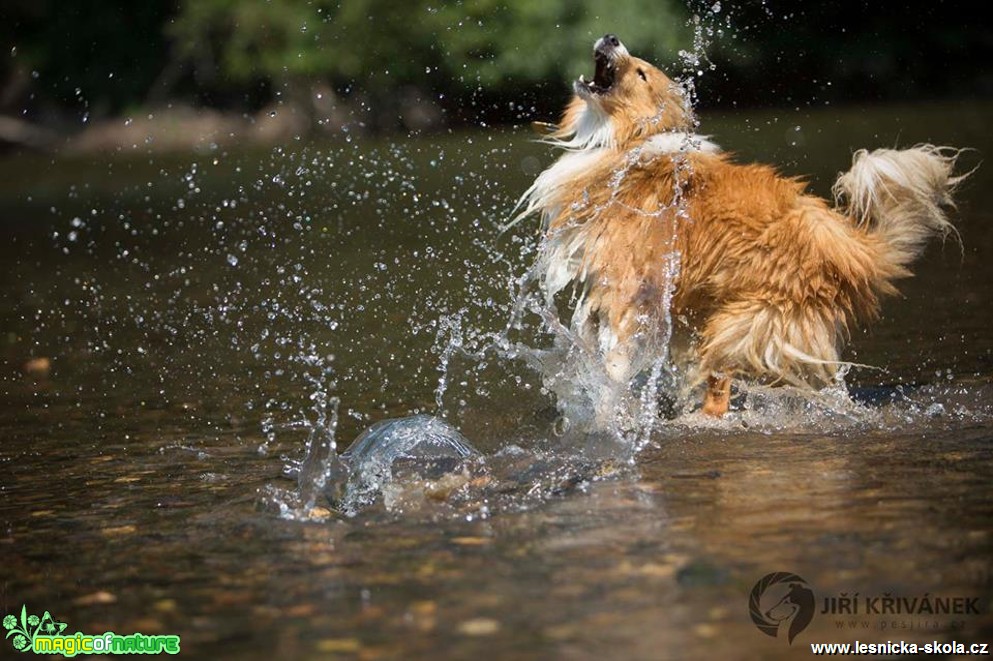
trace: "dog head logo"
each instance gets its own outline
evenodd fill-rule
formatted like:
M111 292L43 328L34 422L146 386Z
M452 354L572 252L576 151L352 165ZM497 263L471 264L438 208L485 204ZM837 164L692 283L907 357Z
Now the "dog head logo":
M782 631L791 645L796 636L806 628L813 618L815 607L815 599L813 591L803 578L795 574L786 572L769 573L757 582L750 593L749 610L751 618L759 630L772 637L778 637Z

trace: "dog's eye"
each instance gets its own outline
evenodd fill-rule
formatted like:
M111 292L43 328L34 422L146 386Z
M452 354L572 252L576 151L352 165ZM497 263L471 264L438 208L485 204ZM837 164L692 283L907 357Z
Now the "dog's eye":
M642 80L647 82L647 77L645 73L642 69L637 69L637 73L640 77Z

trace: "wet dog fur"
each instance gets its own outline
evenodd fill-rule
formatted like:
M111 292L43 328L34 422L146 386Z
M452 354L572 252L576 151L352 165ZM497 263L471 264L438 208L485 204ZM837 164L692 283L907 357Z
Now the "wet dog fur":
M952 205L951 193L962 177L953 175L957 150L925 144L901 150L856 151L850 170L837 178L833 204L808 192L805 183L761 164L738 164L711 141L695 133L696 123L683 89L652 64L631 55L616 37L608 35L595 42L595 78L575 81L573 98L546 139L567 152L539 176L523 196L517 220L540 213L544 232L538 262L541 284L548 299L572 286L576 298L571 324L575 332L596 347L608 376L616 384L627 384L655 360L670 337L662 331L666 319L681 319L694 339L686 360L697 383L707 382L701 410L716 417L728 412L731 379L817 388L833 383L842 364L841 352L853 326L877 318L882 297L896 293L893 281L911 274L908 269L932 236L944 237L955 231L944 211Z

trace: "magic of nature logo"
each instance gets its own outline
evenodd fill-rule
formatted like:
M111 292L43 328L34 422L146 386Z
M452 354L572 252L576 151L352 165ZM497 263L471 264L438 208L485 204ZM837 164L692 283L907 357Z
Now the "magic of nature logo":
M9 614L2 619L3 628L7 631L5 638L10 641L14 649L20 652L32 652L38 654L60 654L66 657L73 657L79 654L178 654L180 650L180 635L148 635L137 633L124 635L108 632L92 635L79 632L69 635L65 634L67 623L58 621L47 610L40 616L28 613L26 605L23 605L19 615Z

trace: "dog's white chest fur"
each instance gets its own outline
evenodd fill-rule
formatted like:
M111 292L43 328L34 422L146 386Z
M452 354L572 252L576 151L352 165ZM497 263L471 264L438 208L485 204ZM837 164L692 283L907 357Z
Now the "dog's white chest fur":
M568 152L542 173L538 177L522 198L527 204L522 216L537 211L541 211L544 227L562 213L563 189L573 184L583 172L595 166L599 160L610 155L614 150L608 147L589 147L582 150ZM547 297L552 297L573 281L580 283L585 282L587 273L583 272L583 258L586 241L586 224L567 225L546 238L542 258L543 283ZM622 159L618 162L629 162L634 159L666 154L670 155L695 152L718 153L721 148L706 137L684 132L672 132L653 136L628 154L629 158Z

